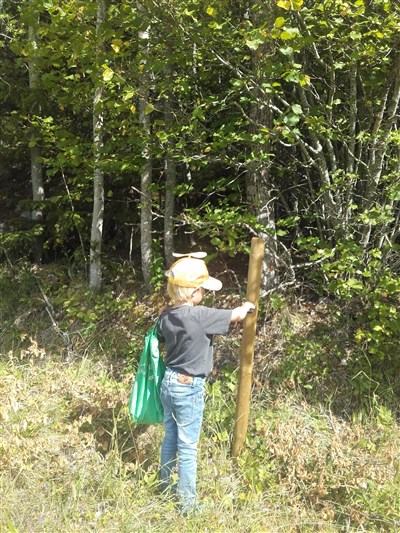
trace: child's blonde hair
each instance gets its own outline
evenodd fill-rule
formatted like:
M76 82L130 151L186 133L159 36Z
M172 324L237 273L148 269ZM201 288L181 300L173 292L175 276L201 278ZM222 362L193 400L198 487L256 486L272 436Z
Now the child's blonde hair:
M182 287L174 284L168 281L167 286L167 291L172 303L173 304L184 301L185 302L190 302L192 297L193 293L196 289L189 287Z

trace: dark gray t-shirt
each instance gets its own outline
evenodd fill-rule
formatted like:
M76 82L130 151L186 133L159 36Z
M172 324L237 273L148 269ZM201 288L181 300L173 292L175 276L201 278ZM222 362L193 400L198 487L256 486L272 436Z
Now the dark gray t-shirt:
M169 308L160 315L157 328L158 335L161 342L165 342L166 353L165 360L167 366L172 369L191 376L207 376L211 373L213 365L213 354L212 339L215 334L226 335L229 329L232 311L230 310L209 308L204 306L194 306L184 305L174 308Z

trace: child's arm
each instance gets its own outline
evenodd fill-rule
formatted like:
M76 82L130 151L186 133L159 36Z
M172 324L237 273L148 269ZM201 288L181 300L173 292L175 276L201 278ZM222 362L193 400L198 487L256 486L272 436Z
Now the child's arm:
M246 316L248 312L253 312L255 308L255 305L250 302L245 301L240 307L233 308L231 318L231 323L236 323L242 321Z

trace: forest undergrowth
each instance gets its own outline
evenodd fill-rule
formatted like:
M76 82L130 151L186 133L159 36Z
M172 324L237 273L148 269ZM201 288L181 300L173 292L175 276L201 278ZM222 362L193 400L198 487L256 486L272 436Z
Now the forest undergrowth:
M190 532L286 532L397 531L400 527L400 440L398 391L390 377L379 382L361 366L362 354L350 335L355 327L345 309L331 301L299 294L275 297L261 306L257 332L251 414L245 450L235 461L230 454L238 374L237 369L241 338L241 326L234 326L228 337L215 339L215 371L209 380L199 462L199 495L207 505L203 515L185 519L178 514L171 500L160 493L158 475L162 426L135 426L129 420L127 404L144 334L163 304L162 295L146 296L123 283L114 283L114 292L91 299L81 286L72 286L54 270L12 273L14 283L1 302L0 367L0 499L0 531L9 533L64 532L178 532L184 529ZM219 295L215 305L234 305L241 296L236 289Z

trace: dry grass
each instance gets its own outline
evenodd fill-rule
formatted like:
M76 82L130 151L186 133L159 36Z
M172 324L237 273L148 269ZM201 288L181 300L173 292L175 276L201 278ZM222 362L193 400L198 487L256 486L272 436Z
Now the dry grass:
M113 377L107 364L87 358L66 364L36 350L33 344L30 355L23 358L3 355L0 364L1 445L0 450L0 495L3 503L0 513L0 531L26 533L63 531L68 532L182 531L242 532L355 531L396 531L400 517L400 487L398 465L400 450L400 432L396 423L388 416L362 423L341 419L323 408L315 409L295 394L275 396L262 388L255 394L247 449L237 462L231 461L229 453L234 374L210 385L199 469L199 493L210 506L203 516L185 520L177 514L172 503L158 493L158 455L162 432L161 427L135 428L128 421L126 405L130 389L130 375L118 380Z
M351 355L345 320L335 330L329 310L322 302L315 307L301 301L260 318L255 357L253 398L246 450L235 462L230 456L237 374L234 370L240 350L241 328L235 325L228 338L216 339L216 371L209 383L199 465L199 494L209 507L202 516L184 520L176 511L172 501L159 494L158 471L162 426L134 427L128 419L127 404L132 382L132 354L138 355L143 333L161 302L144 300L134 308L108 315L108 299L96 304L104 314L94 329L75 321L68 331L66 317L55 307L53 316L69 337L56 336L41 301L35 300L36 309L8 318L0 340L4 353L0 353L0 533L67 533L182 532L258 533L325 532L390 532L400 530L400 428L396 417L400 407L394 394L388 404L371 394L367 412L354 405L349 362ZM226 296L228 305L236 303L237 295ZM65 340L69 340L72 353L65 349ZM74 316L75 304L67 312Z

